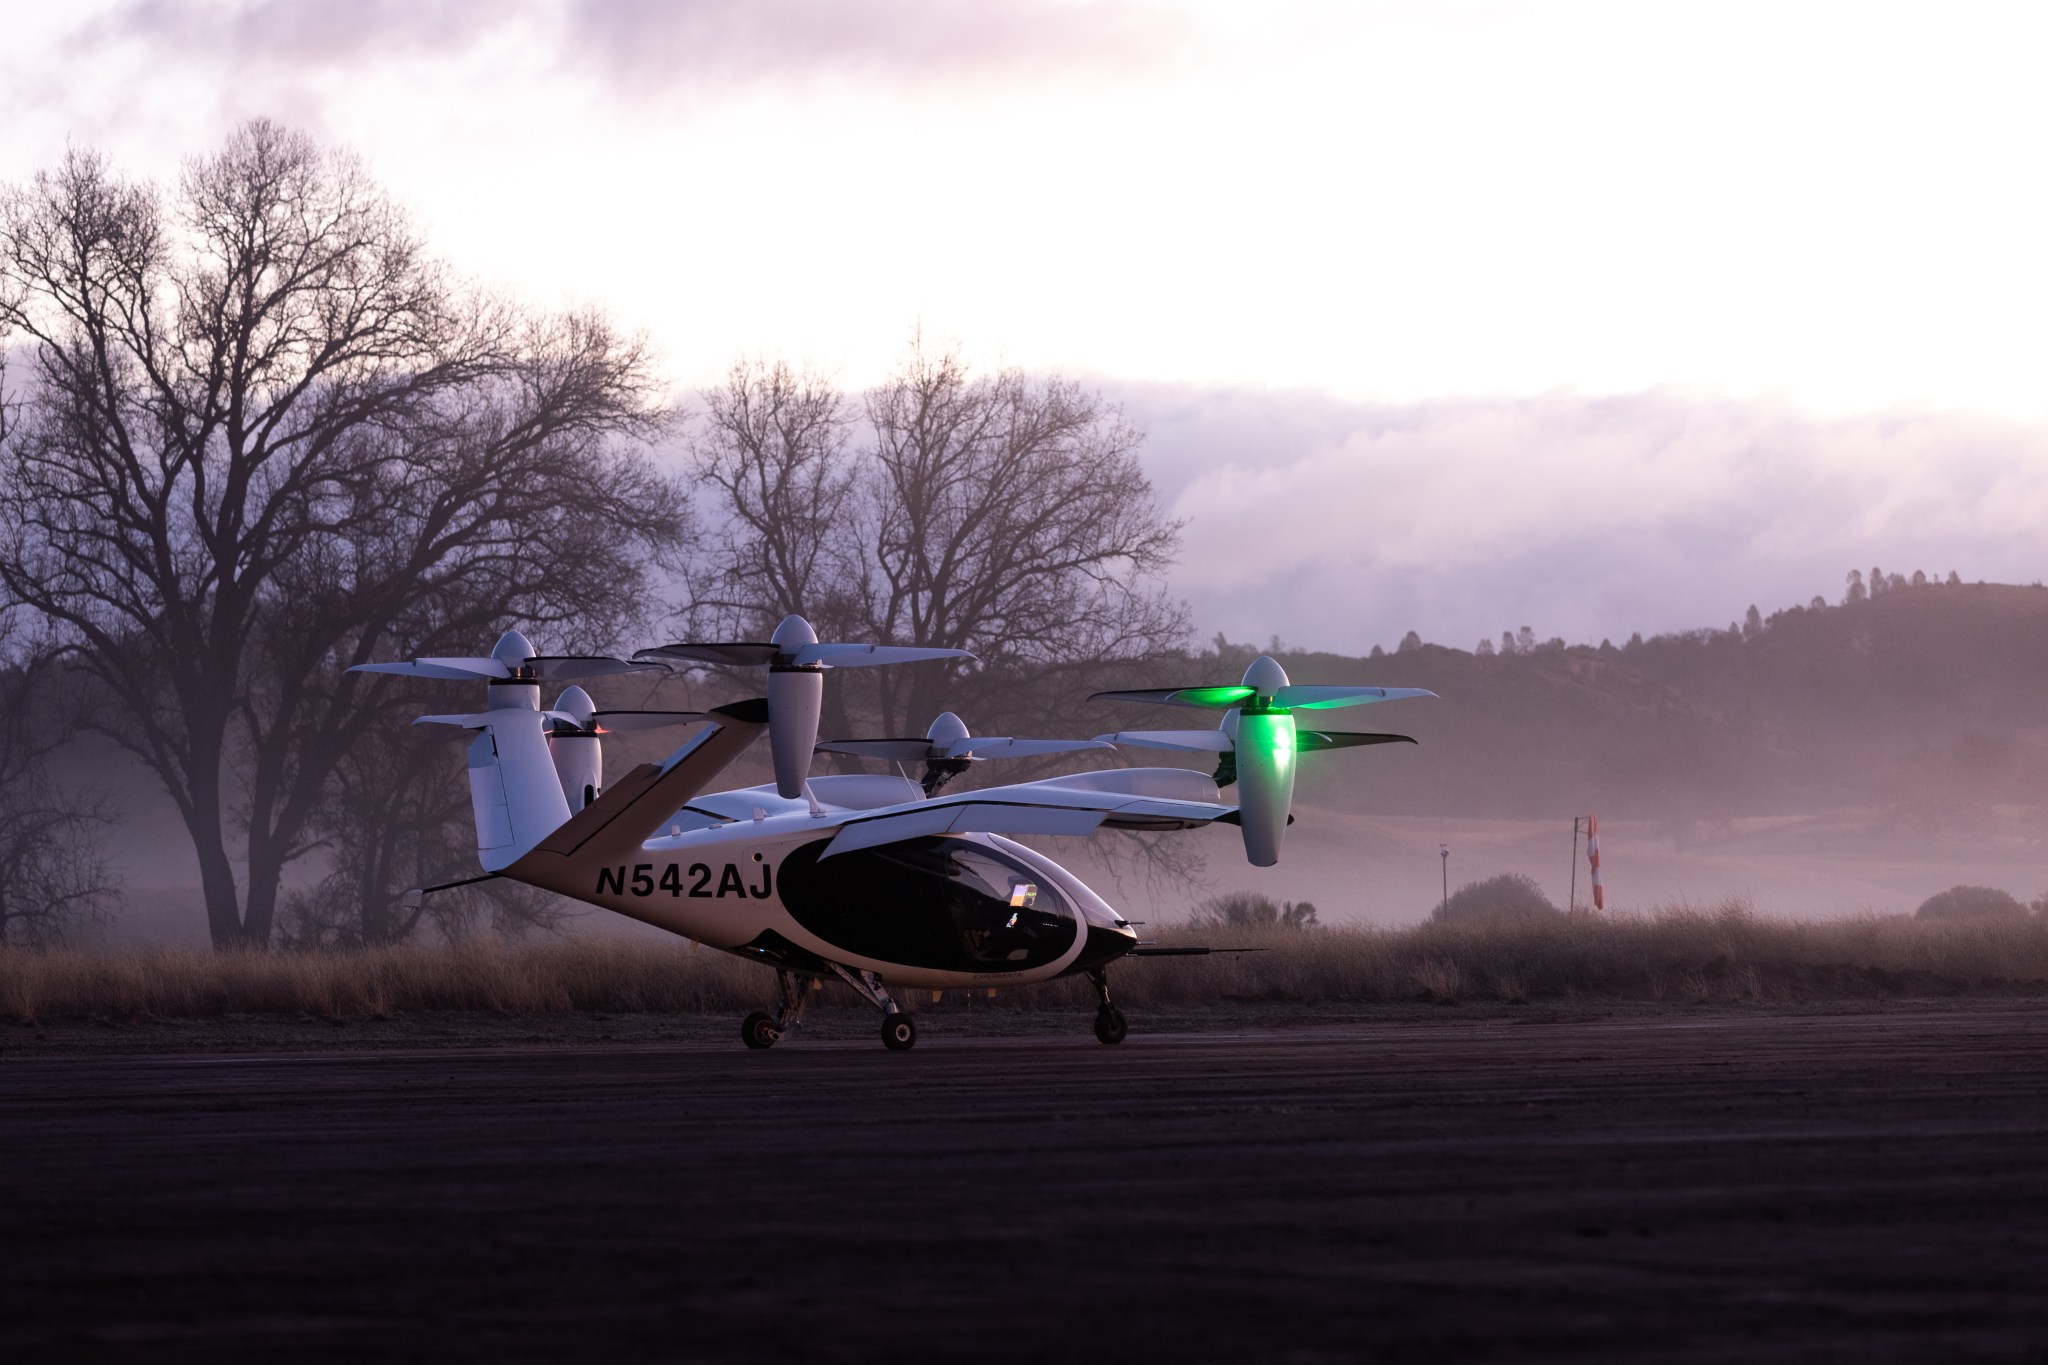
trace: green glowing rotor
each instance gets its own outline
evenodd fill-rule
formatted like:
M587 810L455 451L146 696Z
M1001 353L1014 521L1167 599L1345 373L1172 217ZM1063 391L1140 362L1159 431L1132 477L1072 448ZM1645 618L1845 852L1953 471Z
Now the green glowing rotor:
M1257 695L1254 688L1241 685L1227 685L1179 689L1173 695L1173 700L1190 705L1209 707L1230 707Z

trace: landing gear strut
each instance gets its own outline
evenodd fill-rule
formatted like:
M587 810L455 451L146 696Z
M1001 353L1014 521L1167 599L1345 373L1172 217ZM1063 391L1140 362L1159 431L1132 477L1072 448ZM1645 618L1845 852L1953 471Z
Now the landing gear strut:
M865 970L856 971L832 962L831 967L835 974L883 1011L882 1040L885 1047L892 1051L907 1051L915 1045L916 1029L913 1017L901 1011L883 986L879 977Z
M1087 974L1097 989L1101 1003L1096 1016L1094 1027L1095 1034L1101 1043L1109 1045L1120 1043L1127 1036L1128 1026L1123 1012L1112 1003L1104 967L1090 968Z
M808 984L787 970L778 970L780 1002L777 1013L773 1016L761 1011L750 1013L742 1023L741 1037L749 1049L766 1049L784 1037L799 1030L808 996Z

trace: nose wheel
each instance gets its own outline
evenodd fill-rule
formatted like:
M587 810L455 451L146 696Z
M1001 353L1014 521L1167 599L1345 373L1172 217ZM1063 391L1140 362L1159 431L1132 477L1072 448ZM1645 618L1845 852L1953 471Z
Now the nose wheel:
M1105 1045L1114 1045L1122 1042L1127 1035L1128 1027L1124 1014L1111 1000L1105 968L1097 967L1089 970L1088 975L1098 992L1101 1001L1094 1023L1095 1036Z
M892 1051L907 1051L915 1045L916 1033L914 1021L910 1015L898 1012L884 1015L882 1027L882 1039L885 1047Z
M1098 1010L1094 1026L1095 1036L1104 1044L1114 1045L1124 1040L1128 1030L1127 1022L1121 1010L1112 1005L1105 1004Z
M749 1049L764 1050L800 1028L808 993L805 984L788 971L778 971L780 1002L778 1010L774 1016L759 1010L746 1016L741 1026L741 1038Z

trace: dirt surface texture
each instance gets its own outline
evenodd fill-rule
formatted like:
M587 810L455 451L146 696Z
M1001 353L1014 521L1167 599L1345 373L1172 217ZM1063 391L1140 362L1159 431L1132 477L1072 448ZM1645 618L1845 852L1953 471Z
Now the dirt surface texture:
M1232 1360L2016 1360L2048 1358L2048 1009L2018 1006L1848 1012L1429 1011L1279 1028L1248 1011L1177 1033L1134 1028L1119 1048L1033 1015L972 1029L932 1016L915 1051L891 1054L848 1018L762 1053L720 1036L576 1038L486 1046L235 1053L10 1052L0 1070L0 1360Z

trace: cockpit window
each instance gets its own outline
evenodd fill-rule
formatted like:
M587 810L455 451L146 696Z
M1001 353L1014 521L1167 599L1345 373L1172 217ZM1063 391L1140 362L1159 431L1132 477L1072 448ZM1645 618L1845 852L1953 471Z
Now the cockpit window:
M1065 898L1024 863L989 847L959 839L932 837L847 853L818 865L826 841L804 846L784 861L778 879L782 899L794 919L822 939L858 955L935 969L984 973L1028 970L1060 959L1078 934L1075 914Z

